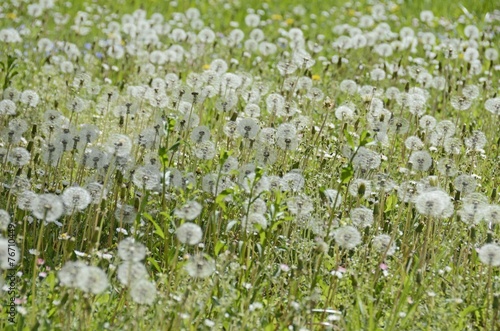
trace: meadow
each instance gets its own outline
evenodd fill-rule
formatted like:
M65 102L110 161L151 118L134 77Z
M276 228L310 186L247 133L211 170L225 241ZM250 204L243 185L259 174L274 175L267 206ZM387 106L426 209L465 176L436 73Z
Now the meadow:
M0 330L500 330L500 134L499 59L500 9L491 1L269 1L5 0L0 7Z

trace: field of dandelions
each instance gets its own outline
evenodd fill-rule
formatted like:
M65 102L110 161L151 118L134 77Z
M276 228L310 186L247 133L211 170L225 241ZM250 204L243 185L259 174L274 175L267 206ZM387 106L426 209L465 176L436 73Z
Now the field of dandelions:
M364 1L341 4L213 0L190 5L188 1L112 1L3 0L0 7L0 330L500 330L500 214L499 185L500 66L499 55L500 12L483 1L427 3L428 8L402 3Z

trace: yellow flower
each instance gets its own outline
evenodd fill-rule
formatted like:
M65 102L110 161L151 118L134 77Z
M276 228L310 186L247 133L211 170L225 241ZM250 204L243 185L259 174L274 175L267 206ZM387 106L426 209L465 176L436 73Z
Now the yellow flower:
M271 17L272 20L281 20L283 19L282 15L278 14L273 14Z
M10 13L9 13L5 16L9 19L13 19L17 18L17 17L16 13L12 12Z
M210 69L210 64L205 64L202 66L203 70L207 70Z
M464 58L464 54L462 53L461 53L458 55L459 59L463 59Z
M354 16L356 13L357 12L353 9L349 9L348 11L348 15L350 16Z
M313 74L311 78L313 81L319 81L321 79L320 75L314 74Z
M394 12L398 11L400 7L397 5L395 4L391 6L390 11L394 13Z
M289 25L293 24L294 23L294 19L293 18L290 18L286 19L286 24Z

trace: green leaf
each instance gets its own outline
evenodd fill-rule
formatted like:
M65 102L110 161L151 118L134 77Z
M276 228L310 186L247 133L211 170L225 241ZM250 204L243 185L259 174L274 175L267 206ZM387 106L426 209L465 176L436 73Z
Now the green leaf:
M161 272L161 268L157 262L156 260L151 257L148 257L147 260L149 262L153 265L158 272Z
M373 141L374 140L370 138L370 133L366 130L362 132L360 138L360 146L364 146Z
M215 246L214 249L215 256L218 256L221 250L227 248L226 243L222 241L218 241Z
M179 138L169 149L169 151L172 151L173 152L177 151L180 145L181 141Z
M397 200L397 196L393 195L391 195L386 199L385 208L384 212L388 212L394 209L396 205Z
M354 170L352 164L348 164L348 166L343 168L341 172L341 179L342 183L347 183L350 181L354 174Z
M167 149L164 147L160 147L159 150L158 154L163 165L165 165L166 164L168 160Z
M347 129L344 129L343 134L344 132L344 136L346 139L348 144L351 148L352 149L356 148L355 147L354 141L352 137Z
M216 199L216 203L221 207L223 211L226 211L226 205L224 201L224 200L227 196L232 194L235 191L232 189L225 189L218 195Z
M165 239L165 236L163 231L161 227L155 222L150 214L144 212L142 215L145 219L149 220L154 226L155 227L155 231L154 233L158 235L160 238Z

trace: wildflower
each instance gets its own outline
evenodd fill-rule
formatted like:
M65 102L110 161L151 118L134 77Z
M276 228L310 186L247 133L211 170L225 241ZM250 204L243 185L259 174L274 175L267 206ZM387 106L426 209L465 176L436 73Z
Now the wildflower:
M241 136L246 139L254 139L257 135L260 129L260 128L256 120L252 118L246 118L241 120L240 120L237 125L237 130L240 135Z
M189 201L179 208L174 209L174 214L175 216L189 221L193 220L200 215L202 208L202 207L198 202L194 201Z
M196 157L202 160L210 160L214 158L216 154L215 144L207 139L207 141L200 142L202 143L196 145L195 148L194 152Z
M353 249L361 243L361 236L359 232L355 227L349 226L345 226L337 229L334 233L334 238L336 243L342 248L349 250Z
M143 263L135 261L126 261L118 266L117 273L117 277L121 284L126 285L124 286L129 286L135 282L147 276L147 272L146 268Z
M450 102L453 108L457 110L466 110L470 108L472 104L472 100L464 96L453 95L450 100Z
M255 158L257 163L263 166L270 165L271 165L275 163L277 159L277 154L274 148L270 146L262 145L261 145L257 148Z
M144 259L146 255L146 248L143 244L138 242L134 238L128 237L121 241L118 245L118 256L124 261L136 262L140 261Z
M195 245L202 241L203 234L202 229L197 225L190 222L186 222L177 228L176 233L178 240L182 243L190 245Z
M357 152L353 159L353 165L357 168L364 170L376 169L380 166L381 158L379 154L364 147L360 147Z
M62 201L60 197L54 194L42 194L38 196L38 198L32 207L32 212L35 217L46 222L54 222L61 217L64 211L64 206Z
M67 261L61 269L57 274L58 279L60 284L67 287L73 288L77 287L78 281L78 277L80 272L83 268L87 267L86 264L80 261Z
M12 100L8 99L5 99L0 101L0 115L16 115L16 110L17 106L16 105Z
M436 133L445 138L451 137L455 134L456 127L454 123L448 120L443 120L436 125L435 129Z
M457 167L452 159L445 158L441 158L437 163L437 169L439 173L446 176L447 177L452 177L456 175L458 171Z
M10 215L6 210L2 209L0 209L0 231L4 231L7 230L8 226L10 223Z
M487 141L486 135L481 131L477 130L474 130L471 136L467 138L464 139L465 145L468 148L475 151L479 151L483 149Z
M367 198L371 193L371 182L367 180L359 178L353 180L349 186L349 187L348 191L350 195L354 197Z
M106 191L103 187L103 185L97 182L92 182L85 185L85 189L89 192L91 199L91 203L94 204L99 204L104 197L105 197L107 192Z
M459 138L451 137L450 138L446 138L444 141L444 149L446 153L449 153L455 155L459 155L462 153L462 149L463 145L461 140Z
M244 217L241 223L242 228L249 232L257 225L262 229L266 229L268 224L265 216L259 213L251 213L247 215L249 216Z
M79 269L77 280L77 287L83 291L88 293L97 294L101 293L109 286L109 282L106 274L103 270L98 267L92 266L86 266Z
M365 207L359 207L351 210L350 215L351 220L356 227L363 228L367 227L372 225L374 218L373 214L373 210L370 209Z
M260 108L257 104L253 103L249 103L245 106L244 111L245 115L251 118L256 118L260 117ZM0 112L1 114L1 109Z
M416 136L409 136L405 141L405 147L410 150L419 150L423 148L424 146L424 144L420 138Z
M194 143L199 144L210 139L211 134L209 128L206 126L198 126L193 129L191 133L190 138Z
M150 281L143 279L139 279L132 283L130 290L130 295L133 301L139 304L152 305L156 299L157 293L156 287L154 283Z
M284 175L280 182L280 186L283 191L288 191L297 192L301 190L305 184L305 180L300 171L301 170L295 170L295 169L291 171Z
M8 155L8 156L7 160L12 164L17 167L21 167L28 164L30 162L31 156L31 155L25 148L21 147L17 147L12 149Z
M419 193L415 199L415 206L418 212L423 215L440 218L450 205L452 206L451 198L443 191L439 190L435 190L433 191L426 191Z
M29 190L25 190L18 195L17 200L17 207L22 210L32 210L32 209L37 203L38 196L36 193Z
M490 243L492 244L486 244L481 247L477 250L480 261L485 264L492 266L500 266L500 247L496 244Z
M306 215L310 214L313 210L314 208L312 200L309 196L305 195L302 195L304 194L289 198L287 201L287 205L288 209L292 214L297 215Z
M491 98L486 100L485 105L486 110L490 112L495 115L500 115L500 97L495 97L497 98Z
M156 166L150 165L145 165L147 166L142 166L136 169L133 174L132 179L133 183L139 188L146 190L152 190L160 185L161 175L160 171L158 170Z
M464 174L457 176L454 181L455 189L465 195L466 194L473 192L475 189L477 184L475 179L471 176Z
M411 155L408 161L412 164L412 168L419 171L428 171L432 164L432 159L430 155L427 151L414 151Z
M266 145L272 145L276 142L275 141L276 130L272 128L262 128L258 134L258 141Z
M106 144L107 150L110 153L115 156L125 156L129 154L132 148L132 143L129 137L119 134L113 134L108 140Z
M82 211L89 205L91 201L91 197L89 192L85 189L80 187L70 187L66 188L61 196L63 202L65 206L69 211L70 213L76 210Z
M336 109L335 114L336 118L341 121L345 121L348 122L354 120L355 116L353 109L346 105L341 105L343 106L340 106Z
M26 90L22 92L20 96L19 101L27 106L31 107L35 107L38 105L40 98L38 94L35 91L31 90Z
M196 278L204 278L208 277L214 273L215 269L215 264L213 260L204 255L198 254L198 255L191 256L185 266L185 269L190 276Z
M488 205L481 211L482 217L484 221L489 223L496 224L500 223L500 205L492 204L494 205Z
M391 244L391 238L389 235L385 234L381 234L373 238L372 242L373 246L377 251L381 253L385 253L388 257L394 254L396 250L396 247L393 241Z

